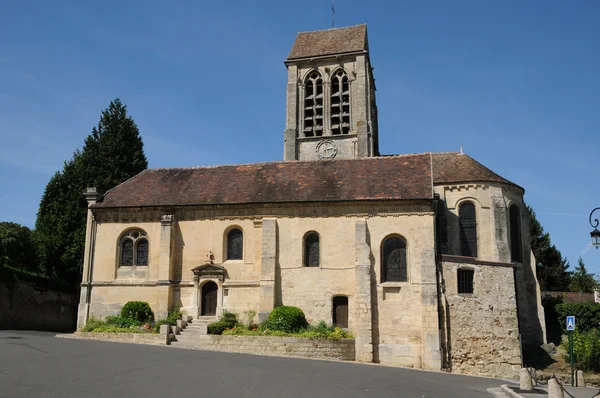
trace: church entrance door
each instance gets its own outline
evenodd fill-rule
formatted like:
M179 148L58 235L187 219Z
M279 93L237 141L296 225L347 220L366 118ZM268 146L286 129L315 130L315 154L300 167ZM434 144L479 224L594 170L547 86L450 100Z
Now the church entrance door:
M213 282L206 282L202 287L202 293L201 295L202 299L201 316L216 316L217 300L217 295L218 289L217 285Z

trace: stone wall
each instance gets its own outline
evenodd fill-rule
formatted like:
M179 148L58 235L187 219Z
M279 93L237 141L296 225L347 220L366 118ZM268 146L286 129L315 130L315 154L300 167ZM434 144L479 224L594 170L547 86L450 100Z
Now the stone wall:
M166 345L167 343L165 335L150 333L101 333L77 332L69 336L58 335L57 337L95 340L120 342L127 343L132 343L156 345Z
M78 298L77 294L39 288L25 282L18 281L11 283L0 282L0 329L31 330L62 331L71 331L75 329L76 323Z
M326 340L320 340L304 338L288 337L239 336L207 335L200 336L193 348L202 350L253 354L271 356L287 356L304 357L322 359L333 359L351 361L355 361L355 344L354 339Z
M455 260L442 262L445 287L444 304L445 332L448 337L447 348L452 372L497 377L513 377L518 375L521 362L519 339L519 328L517 315L513 267L508 264L503 266L479 261L462 262ZM458 294L457 279L457 271L460 267L474 270L474 294Z

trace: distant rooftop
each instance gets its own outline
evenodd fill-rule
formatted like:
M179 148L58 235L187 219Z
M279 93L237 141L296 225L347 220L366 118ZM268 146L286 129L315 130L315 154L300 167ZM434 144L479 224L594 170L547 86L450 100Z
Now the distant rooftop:
M368 51L367 28L366 24L361 25L308 32L302 32L298 33L291 51L288 57L288 60L307 58L364 51Z

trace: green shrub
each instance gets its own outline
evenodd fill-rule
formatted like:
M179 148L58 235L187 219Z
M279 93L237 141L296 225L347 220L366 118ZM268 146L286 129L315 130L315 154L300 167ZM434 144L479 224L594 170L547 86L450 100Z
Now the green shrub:
M208 325L208 334L222 334L225 330L234 328L239 325L237 314L225 310L223 314L218 321Z
M154 320L154 314L147 302L132 301L126 303L123 307L121 311L121 318L130 318L138 320L140 322L148 322Z
M137 319L120 316L108 316L105 320L106 324L114 326L120 328L132 328L140 326L144 323L137 320Z
M177 324L177 320L183 319L182 318L182 313L178 310L172 311L174 312L169 313L166 319L169 325L174 326Z
M157 320L153 327L153 332L156 333L160 333L160 329L161 325L167 325L174 326L166 319Z
M600 370L600 337L597 330L591 330L584 332L576 331L573 332L573 349L574 361L577 368L586 371L596 371ZM570 362L568 340L566 337L562 343L562 347L567 353L565 356L565 361Z
M306 320L305 315L301 309L297 307L287 306L281 306L274 309L269 315L268 319L260 326L261 330L269 329L270 330L276 330L291 333L296 332L307 327L308 323Z
M581 302L577 303L563 303L556 305L556 310L558 317L558 321L561 326L563 332L566 332L566 317L570 315L575 316L576 322L576 327L579 332L583 332L599 328L600 326L600 304L592 302Z
M84 332L91 332L95 330L97 328L104 327L106 324L106 322L101 320L102 319L97 318L93 315L88 318L88 319L83 329L81 330Z

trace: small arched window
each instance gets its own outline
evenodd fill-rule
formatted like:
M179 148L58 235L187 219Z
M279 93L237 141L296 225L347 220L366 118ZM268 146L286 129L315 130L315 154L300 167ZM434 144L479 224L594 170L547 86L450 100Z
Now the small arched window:
M320 241L319 236L316 232L311 232L305 236L304 243L304 266L309 267L319 267L320 263Z
M228 232L227 237L227 260L242 260L243 256L243 233L239 228L234 228Z
M148 256L149 246L146 234L143 230L133 229L124 234L120 241L120 266L148 266Z
M477 257L478 253L477 250L477 229L476 210L475 205L471 202L466 202L459 207L459 224L461 248L461 255L469 257Z
M407 264L406 241L400 237L396 236L385 238L382 248L382 282L387 282L392 281L403 282L407 281Z
M517 205L511 205L509 210L510 228L511 255L511 260L517 262L522 262L522 247L521 224L521 219L520 210Z
M304 95L303 132L305 137L319 136L323 136L323 85L321 75L316 71L312 71L305 80L304 89Z
M332 75L331 80L331 131L332 135L342 135L349 134L350 130L350 97L349 82L347 74L342 70L340 69Z

